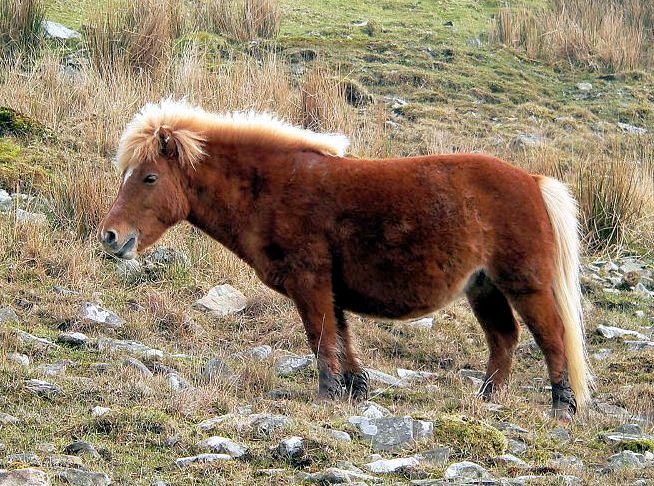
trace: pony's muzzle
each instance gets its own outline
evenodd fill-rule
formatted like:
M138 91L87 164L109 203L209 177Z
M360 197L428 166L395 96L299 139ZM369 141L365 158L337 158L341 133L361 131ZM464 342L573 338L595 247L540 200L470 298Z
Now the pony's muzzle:
M135 232L131 232L123 238L121 238L119 233L114 229L108 229L99 232L99 238L104 250L113 256L123 259L131 259L135 257L138 244L138 234Z

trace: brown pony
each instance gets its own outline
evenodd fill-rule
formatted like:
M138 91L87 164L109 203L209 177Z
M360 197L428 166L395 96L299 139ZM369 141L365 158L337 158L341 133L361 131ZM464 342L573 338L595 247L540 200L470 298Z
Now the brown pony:
M343 135L319 134L285 124L271 116L252 113L212 114L184 103L168 100L145 106L128 125L120 141L117 159L124 176L117 198L100 227L98 235L106 251L120 258L131 258L154 243L170 227L184 219L209 234L249 264L264 283L295 301L312 350L319 360L319 398L336 398L346 393L355 400L367 397L367 376L355 354L344 311L401 320L424 315L465 294L486 335L490 353L482 395L487 397L507 380L520 330L513 309L524 321L545 355L552 387L552 409L555 416L567 418L590 399L591 377L586 359L578 277L579 253L575 202L563 184L551 178L529 174L498 159L476 154L438 155L389 160L368 160L343 157L349 141Z

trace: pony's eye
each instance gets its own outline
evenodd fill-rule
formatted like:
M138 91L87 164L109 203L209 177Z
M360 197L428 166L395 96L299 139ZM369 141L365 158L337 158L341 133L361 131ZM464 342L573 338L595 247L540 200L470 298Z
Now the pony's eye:
M155 183L158 177L156 174L148 174L143 180L144 183L147 184L151 185Z

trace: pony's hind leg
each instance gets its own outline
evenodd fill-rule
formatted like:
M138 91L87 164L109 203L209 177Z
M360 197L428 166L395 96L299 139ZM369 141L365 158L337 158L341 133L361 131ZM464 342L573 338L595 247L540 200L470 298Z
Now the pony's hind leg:
M348 397L354 401L360 401L368 399L368 375L361 365L357 355L349 327L342 309L336 304L335 309L337 324L337 330L340 342L339 357L344 379L345 391Z
M511 370L514 352L519 336L519 327L515 319L511 308L504 294L495 286L484 272L479 272L471 281L466 290L467 298L477 319L484 330L489 349L489 355L484 383L479 392L483 398L489 399L494 390L503 386Z
M577 407L575 396L568 382L566 370L566 362L564 340L564 324L558 312L552 290L548 288L529 293L515 294L510 297L512 304L534 336L536 342L544 354L548 369L552 390L552 416L568 421L575 414Z

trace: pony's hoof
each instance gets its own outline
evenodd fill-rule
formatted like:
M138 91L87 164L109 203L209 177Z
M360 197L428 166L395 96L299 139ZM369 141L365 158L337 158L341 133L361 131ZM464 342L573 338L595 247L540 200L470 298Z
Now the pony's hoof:
M494 383L490 379L486 379L477 392L476 396L487 402L490 401L492 396L495 389Z
M352 402L359 402L367 400L369 391L368 384L368 373L364 370L357 373L345 373L344 377L345 381L345 387L346 395Z
M319 388L316 400L318 402L330 401L337 400L343 397L344 391L343 387L344 385L344 378L340 375L327 375L329 376L322 375L319 384Z
M577 409L576 399L572 390L565 379L558 383L552 383L552 410L551 414L553 418L563 422L570 422L576 413Z

